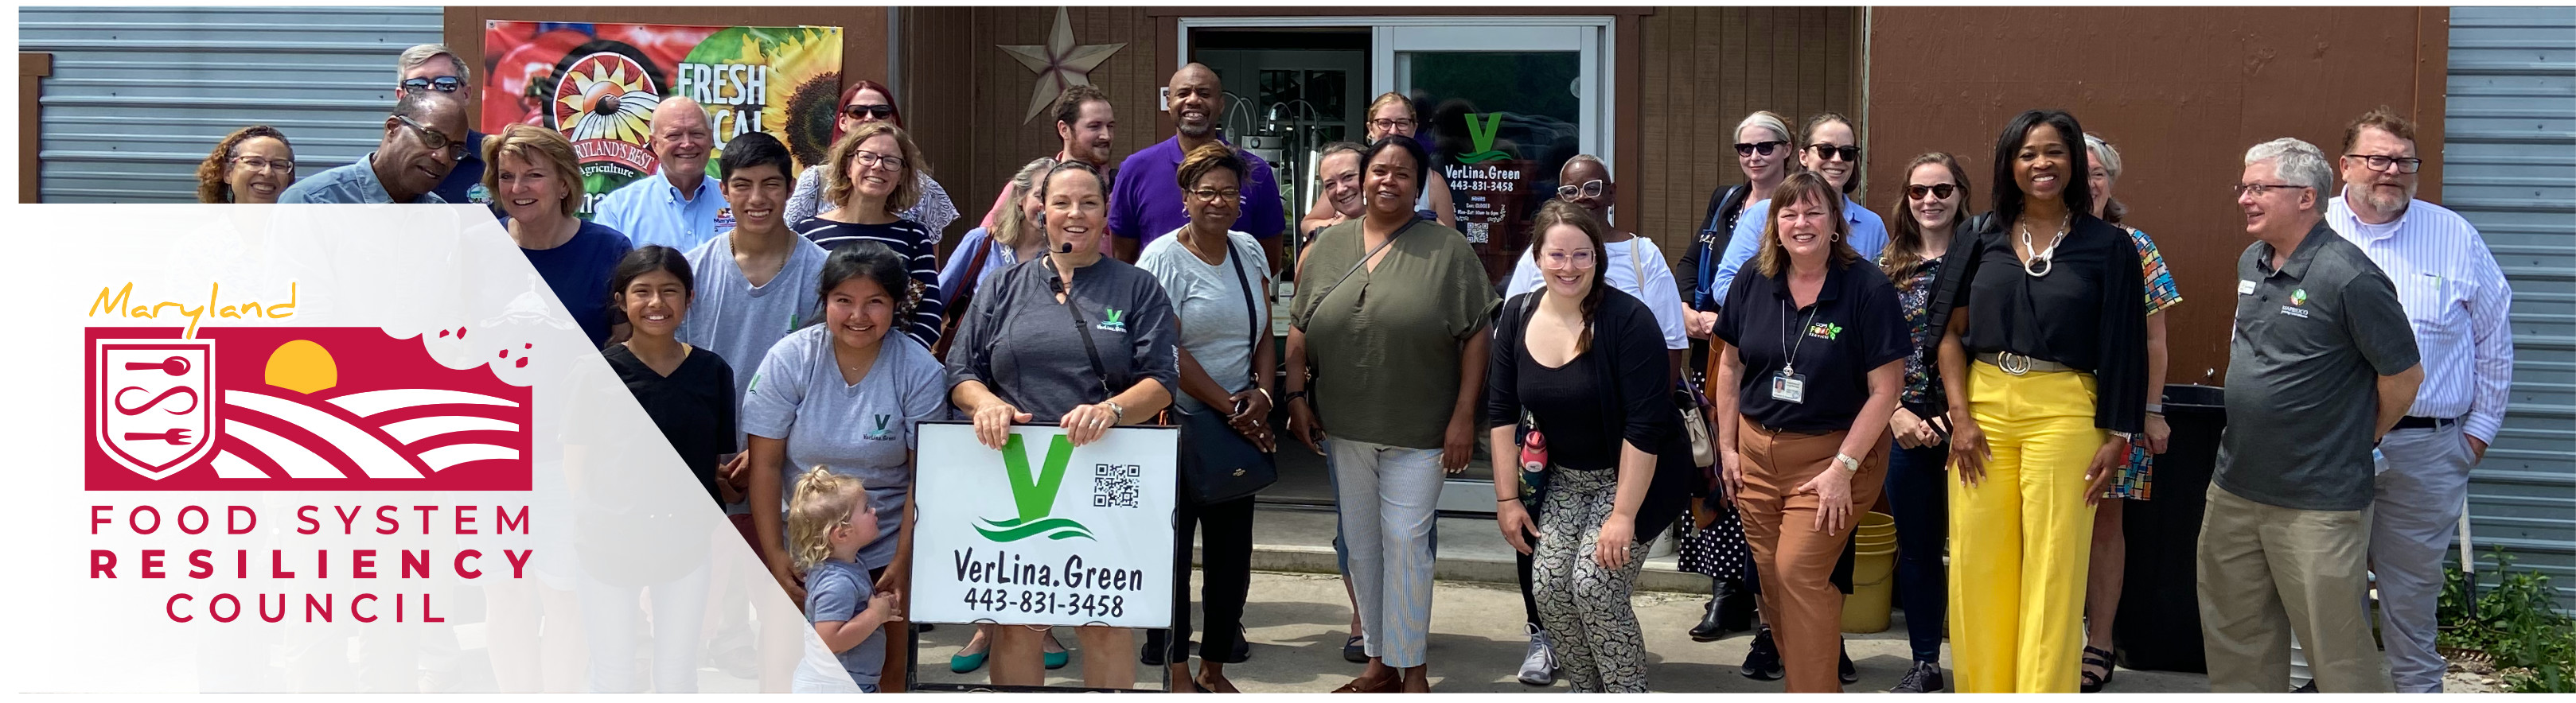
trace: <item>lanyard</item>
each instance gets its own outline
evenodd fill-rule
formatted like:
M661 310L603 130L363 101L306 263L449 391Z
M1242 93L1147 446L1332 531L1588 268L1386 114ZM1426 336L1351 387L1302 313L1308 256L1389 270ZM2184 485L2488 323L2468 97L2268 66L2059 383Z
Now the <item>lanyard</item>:
M1787 357L1783 368L1780 372L1780 376L1794 376L1794 365L1798 357L1798 351L1802 348L1807 329L1811 326L1816 315L1820 311L1821 301L1810 305L1807 321L1795 329L1786 331L1796 336L1795 346L1787 339L1781 340L1781 346ZM1781 320L1785 323L1787 315ZM1794 316L1794 307L1790 314Z

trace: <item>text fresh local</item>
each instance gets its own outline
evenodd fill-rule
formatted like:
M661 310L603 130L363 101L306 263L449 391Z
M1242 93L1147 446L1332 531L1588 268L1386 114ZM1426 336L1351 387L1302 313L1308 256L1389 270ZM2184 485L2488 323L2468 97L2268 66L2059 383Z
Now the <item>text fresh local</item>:
M1085 588L1115 591L1141 591L1145 585L1145 572L1140 569L1110 569L1086 567L1079 555L1068 557L1059 570L1055 566L1028 562L1020 555L997 551L987 560L977 560L974 548L953 552L957 579L962 582L985 584L1004 584L1043 587Z

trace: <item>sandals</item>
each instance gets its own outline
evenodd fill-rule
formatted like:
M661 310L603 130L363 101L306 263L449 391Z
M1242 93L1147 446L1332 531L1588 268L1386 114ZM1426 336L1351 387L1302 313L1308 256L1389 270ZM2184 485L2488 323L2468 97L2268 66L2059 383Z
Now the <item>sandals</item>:
M2080 688L2081 693L2099 693L2112 679L2115 672L2112 662L2113 652L2088 645L2083 648L2084 655L2082 663L2085 668L2081 672L2082 682ZM2090 668L2099 666L2103 672L2097 676Z
M1403 684L1403 675L1388 676L1384 681L1372 682L1365 677L1357 678L1346 684L1333 690L1332 693L1397 693L1401 691Z

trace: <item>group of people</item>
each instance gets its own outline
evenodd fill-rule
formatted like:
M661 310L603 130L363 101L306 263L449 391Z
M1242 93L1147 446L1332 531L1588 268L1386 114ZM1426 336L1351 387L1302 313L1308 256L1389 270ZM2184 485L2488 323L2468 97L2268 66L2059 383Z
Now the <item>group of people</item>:
M885 633L903 631L919 421L969 419L979 442L1000 448L1013 425L1057 425L1076 446L1169 411L1270 453L1285 433L1325 457L1338 499L1337 549L1354 611L1346 657L1368 666L1338 692L1427 692L1435 510L1445 477L1465 470L1483 440L1494 458L1497 525L1520 558L1531 648L1519 678L1584 691L1646 691L1644 638L1629 601L1649 544L1695 512L1751 557L1740 578L1719 579L1695 640L1757 631L1742 673L1799 691L1836 691L1856 678L1838 632L1854 526L1884 498L1900 544L1896 580L1915 662L1894 691L2094 691L2112 679L2110 636L2124 557L2120 505L2151 498L2153 458L2164 449L2165 311L2183 300L2161 253L2112 193L2123 168L2119 150L2060 110L2023 112L1996 138L1986 213L1970 216L1970 174L1950 153L1914 156L1884 216L1853 199L1863 161L1853 119L1823 112L1796 129L1769 111L1744 117L1734 134L1743 183L1712 192L1705 224L1675 267L1652 241L1612 222L1616 180L1598 157L1572 157L1509 278L1489 281L1422 144L1411 100L1391 93L1368 106L1368 141L1321 147L1301 257L1281 272L1287 218L1271 166L1217 133L1226 98L1213 70L1190 63L1167 84L1175 135L1111 164L1116 115L1096 86L1067 89L1052 112L1062 149L1024 165L943 261L937 243L960 211L931 176L886 87L856 80L842 93L828 161L799 170L774 136L746 133L716 150L703 108L676 96L654 108L650 138L660 171L608 194L588 221L574 147L556 131L514 124L491 136L464 129L466 66L442 46L403 52L397 101L376 152L299 181L286 135L260 125L227 136L199 170L206 202L442 203L489 197L509 233L801 611L759 613L763 644L793 648L806 622L840 658L848 680L765 669L764 682L804 690L877 690L881 675L910 666ZM2291 632L2326 691L2438 690L2443 661L2431 648L2440 563L2472 466L2498 431L2510 372L2509 289L2476 232L2448 209L2413 199L2419 158L2410 122L2382 108L2351 123L2340 159L2286 137L2249 149L2235 191L2252 243L2240 258L2223 443L2199 545L2200 601L2213 690L2287 690ZM1202 501L1178 500L1172 628L1149 632L1138 658L1171 670L1174 689L1233 692L1223 666L1244 661L1254 498ZM1035 685L1072 658L1049 629L985 624L949 664L1002 685ZM1132 687L1130 631L1077 627L1086 686ZM1192 540L1202 544L1200 665L1190 670ZM1295 276L1284 348L1268 332L1275 281ZM2376 572L2386 656L2371 642L2364 569Z

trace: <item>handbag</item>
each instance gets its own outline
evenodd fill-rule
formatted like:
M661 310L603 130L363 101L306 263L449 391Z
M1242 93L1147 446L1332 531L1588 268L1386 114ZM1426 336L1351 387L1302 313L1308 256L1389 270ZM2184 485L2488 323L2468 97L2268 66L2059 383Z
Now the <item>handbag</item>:
M1189 496L1199 505L1222 503L1253 495L1277 481L1275 458L1235 430L1215 407L1195 412L1182 409L1176 402L1173 407L1178 411L1184 444L1188 449L1180 459L1180 476ZM1242 262L1242 251L1228 251L1243 291L1253 348L1261 344L1262 317L1253 302L1257 294L1251 287ZM1253 387L1259 387L1256 369Z
M1701 504L1700 518L1708 523L1691 522L1692 528L1679 544L1679 568L1683 571L1702 574L1723 580L1744 580L1751 558L1749 545L1742 528L1740 514L1722 495L1714 493Z
M1704 414L1705 400L1698 387L1685 375L1675 392L1675 397L1690 444L1693 464L1696 468L1707 469L1716 465L1716 458L1711 430Z

